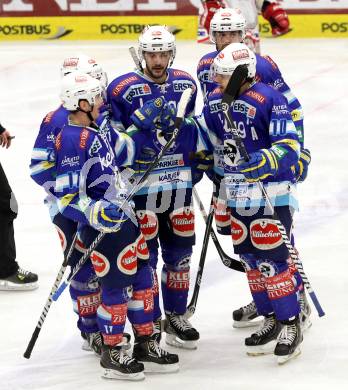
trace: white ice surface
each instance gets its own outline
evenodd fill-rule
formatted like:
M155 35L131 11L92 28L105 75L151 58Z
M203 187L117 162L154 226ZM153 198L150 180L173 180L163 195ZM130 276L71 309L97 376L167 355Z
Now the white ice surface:
M306 145L312 151L312 162L308 179L299 188L301 210L296 219L296 241L309 278L326 313L325 317L319 319L313 306L313 327L305 334L301 356L282 367L277 366L273 356L252 358L245 355L244 340L252 331L232 329L231 311L250 301L245 275L224 268L212 243L210 243L197 311L191 320L201 333L198 351L180 351L180 373L167 375L148 375L144 382L136 383L101 380L99 373L99 361L93 354L80 350L81 342L67 291L51 308L30 360L22 357L62 261L59 242L42 201L44 192L30 179L28 166L32 147L43 115L59 106L59 67L63 58L81 52L94 56L104 67L108 74L109 80L134 68L128 50L130 42L82 42L0 43L0 121L16 136L10 150L0 150L0 158L19 203L19 216L15 223L17 259L22 267L37 272L39 276L40 288L32 292L0 292L0 390L139 389L233 389L237 390L290 389L345 389L348 384L347 233L348 219L348 128L346 119L348 108L348 40L285 40L269 39L262 42L263 53L271 55L279 65L286 80L300 100L305 110L305 131ZM194 75L198 59L213 47L179 42L175 67L189 71ZM204 225L197 209L197 243L194 253L192 279L194 279L202 242ZM206 180L199 184L199 192L207 208L211 194L211 184ZM225 251L232 254L230 238L219 238ZM197 112L203 103L199 99Z

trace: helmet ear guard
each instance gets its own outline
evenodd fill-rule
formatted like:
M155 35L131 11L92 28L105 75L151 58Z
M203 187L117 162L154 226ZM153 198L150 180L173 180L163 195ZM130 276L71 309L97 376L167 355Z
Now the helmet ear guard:
M139 37L138 55L141 62L144 60L144 52L163 52L172 51L172 56L169 65L170 67L174 60L176 53L175 37L168 29L165 25L156 25L154 26L149 26L145 27L143 31Z
M213 81L216 74L231 76L236 68L240 65L246 65L248 72L247 78L254 78L256 74L256 59L255 55L245 44L241 43L232 43L222 50L215 58L211 66L210 72L210 76Z
M219 8L216 12L211 20L210 25L210 30L209 34L211 42L216 43L216 41L214 33L219 32L228 32L241 31L241 40L245 39L246 27L246 21L240 9L238 8Z
M63 107L70 111L75 111L80 110L79 104L81 100L86 100L93 107L95 103L98 96L102 97L103 93L103 89L99 80L94 78L87 74L80 72L75 71L64 76L62 80L60 97L62 101Z

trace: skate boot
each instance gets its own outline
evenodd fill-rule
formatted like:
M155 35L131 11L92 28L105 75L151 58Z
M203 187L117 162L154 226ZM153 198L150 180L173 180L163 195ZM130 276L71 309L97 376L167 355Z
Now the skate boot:
M255 356L273 353L277 342L277 338L281 330L281 324L275 318L274 314L270 314L272 315L266 316L259 330L258 330L249 337L245 339L245 343L247 350L247 354L250 356Z
M156 319L158 320L153 321L154 329L154 331L152 337L160 344L162 333L162 319L160 318Z
M200 337L199 333L183 315L170 314L166 316L165 332L167 333L166 338L166 344L173 346L180 348L189 349L197 349L197 342Z
M103 340L101 335L100 332L91 333L81 332L81 335L84 340L82 347L83 350L88 351L93 351L96 355L100 356L101 354L101 347L103 343ZM131 341L131 336L129 333L125 333L124 332L122 342L118 345L123 348L121 349L128 350L131 348L130 339Z
M158 373L168 373L177 372L179 369L179 360L178 355L169 353L161 348L156 338L158 334L154 334L151 336L145 336L137 338L134 345L133 354L133 358L134 358L141 363L143 363L145 372Z
M82 344L82 349L88 351L93 351L96 355L101 356L101 350L103 343L103 341L102 336L100 332L96 332L92 333L81 332L81 337L85 340L83 346Z
M274 353L276 355L278 364L283 364L289 360L297 356L301 353L300 346L303 339L299 318L298 317L293 320L283 322L283 327L279 335L277 344L275 348Z
M119 346L113 346L103 345L101 357L100 364L102 368L102 372L101 376L108 379L128 380L135 381L143 380L145 378L144 371L144 365L140 363L135 359L128 356L126 352Z
M233 311L232 316L234 321L233 323L233 327L236 328L244 328L249 327L258 326L261 324L261 320L252 321L256 318L258 317L262 318L258 315L257 310L254 301L253 301L247 305Z
M7 291L26 291L33 290L38 288L38 275L34 273L21 269L23 268L19 268L14 274L9 276L5 278L0 278L0 290Z
M305 291L303 291L299 293L299 302L301 310L300 314L299 315L300 324L302 333L306 330L310 328L312 324L310 317L311 313L311 308L306 296Z

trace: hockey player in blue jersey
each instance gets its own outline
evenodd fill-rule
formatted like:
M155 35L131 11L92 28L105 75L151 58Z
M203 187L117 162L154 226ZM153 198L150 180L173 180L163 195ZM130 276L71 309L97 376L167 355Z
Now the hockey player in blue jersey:
M218 53L225 47L231 43L236 43L241 42L245 39L246 23L244 16L238 8L225 8L217 11L211 20L210 27L210 40L216 44L216 51L211 52L203 56L198 64L197 71L197 77L200 83L204 99L216 88L216 85L209 75L211 64ZM282 93L286 98L298 133L301 146L301 150L299 162L295 166L297 181L301 182L305 180L308 170L308 166L311 160L310 151L304 148L303 119L303 110L298 100L293 94L289 87L284 80L278 67L274 61L268 56L262 56L256 53L256 79L271 86ZM251 303L233 311L234 327L252 326L258 322L252 321L257 315L255 305L252 301ZM220 234L230 235L230 215L223 200L214 198L216 210L215 219L216 219L217 229ZM301 296L302 312L301 318L305 328L310 327L310 307L303 292ZM294 266L291 267L299 279L301 279ZM299 289L303 290L302 284Z
M68 124L63 127L56 138L55 147L56 165L55 194L59 211L64 217L79 223L79 234L85 247L89 247L100 231L105 233L103 239L92 253L90 259L101 286L100 292L79 297L77 303L84 312L92 312L97 309L97 325L103 340L101 359L102 375L107 378L134 380L144 379L144 371L163 372L173 372L178 370L178 356L162 350L153 334L153 303L151 270L148 264L148 252L130 203L125 202L125 186L115 161L114 146L109 141L108 134L97 126L95 122L99 115L99 111L103 103L103 90L99 81L86 74L75 72L63 77L61 97L64 107L70 112ZM132 357L128 356L122 348L123 331L127 315L131 323L136 337ZM91 266L86 262L81 271Z
M300 150L300 142L285 98L281 93L266 85L255 80L256 68L256 57L245 44L234 43L228 46L215 58L212 67L212 77L219 86L209 96L201 117L197 120L201 127L207 131L216 152L216 164L214 168L222 179L222 184L219 189L221 197L226 199L231 212L232 222L232 236L235 253L239 254L245 265L250 289L259 314L265 317L262 327L244 341L249 355L274 353L279 363L283 363L289 359L299 354L302 335L299 318L300 306L297 294L297 281L294 277L287 262L289 254L276 225L265 204L265 200L257 184L257 180L262 182L289 236L291 228L293 211L298 208L295 190L296 178L292 167L297 164ZM248 76L242 83L236 99L230 108L231 115L250 157L250 161L244 161L221 110L215 109L230 78L237 66L244 64L248 67Z
M51 112L46 115L42 122L33 148L30 167L31 177L35 182L44 188L48 196L46 197L45 202L49 209L51 219L58 233L65 258L66 257L77 233L77 222L67 218L60 213L56 205L54 188L56 176L56 162L54 145L58 134L64 126L68 124L68 119L70 112L61 104L56 110ZM82 313L83 311L77 302L86 295L99 293L98 279L91 264L89 268L85 267L84 272L80 272L70 286L70 292L74 310L78 316L77 326L81 332L82 337L86 340L82 348L86 350L92 349L95 353L100 354L102 341L101 337L96 321L96 310ZM101 66L95 59L83 54L72 57L67 57L63 61L60 71L62 77L75 71L79 71L87 74L99 80L105 90L107 83L107 77ZM83 253L83 246L81 240L77 237L76 244L71 254L71 261L74 262L78 260ZM126 333L125 337L129 340L130 335Z
M150 261L154 271L155 291L155 300L154 319L158 329L158 335L160 340L161 312L159 302L159 290L156 270L158 259L158 249L160 244L164 263L161 276L161 288L166 319L166 340L168 344L189 349L194 349L199 338L199 333L184 316L186 310L189 287L190 263L195 238L194 229L194 212L192 202L192 172L189 159L195 153L207 149L199 133L186 134L181 131L178 140L168 152L152 175L149 186L143 188L134 199L139 221L150 251ZM171 107L175 108L185 88L193 88L193 93L186 111L187 116L193 115L197 90L195 81L188 73L170 67L175 57L175 39L165 26L153 26L145 28L139 39L139 56L144 71L134 71L121 76L112 81L107 90L108 103L111 107L114 125L124 130L132 121L141 120L142 115L136 115L137 111L151 99L163 96L167 102L168 118L170 118ZM173 121L159 120L160 125L153 129L146 139L134 140L140 149L133 168L139 175L168 140L173 130Z
M196 84L193 78L186 72L178 69L170 68L174 60L176 52L175 39L174 35L164 26L148 26L139 37L139 60L145 65L143 73L138 70L119 76L110 83L107 89L107 98L111 108L113 119L113 125L117 128L124 130L132 124L130 117L133 112L147 101L157 97L164 96L167 102L175 107L179 100L183 91L187 88L193 88L194 92L188 105L186 113L190 115L194 113L195 103L197 92Z

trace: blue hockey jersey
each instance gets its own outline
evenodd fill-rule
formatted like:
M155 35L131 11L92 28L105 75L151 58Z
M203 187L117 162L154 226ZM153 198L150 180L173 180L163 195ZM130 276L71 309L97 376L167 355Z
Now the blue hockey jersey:
M175 142L169 149L159 162L157 166L150 175L148 180L136 195L142 195L150 193L188 188L192 188L192 176L195 163L195 155L198 153L204 153L211 149L208 145L209 143L205 133L197 126L192 126L192 120L186 119L180 130L179 134ZM131 135L132 140L136 145L134 158L131 167L135 172L138 180L147 168L150 161L153 161L168 140L160 129L154 129L150 132L142 131L138 131ZM130 134L133 131L131 126L126 133Z
M187 107L186 114L190 116L194 114L195 103L197 92L196 82L187 72L175 69L169 68L167 69L168 76L166 82L162 84L158 84L142 73L137 71L128 73L117 78L111 82L107 89L107 101L111 109L113 122L113 126L118 129L124 130L132 124L130 117L136 109L143 106L146 101L162 96L164 96L167 102L174 105L176 107L184 90L188 88L193 88L193 93Z
M262 56L256 53L256 80L271 86L280 92L286 97L291 114L296 127L301 145L303 145L304 138L303 133L303 110L299 101L294 95L289 87L284 80L282 75L276 63L268 56ZM203 56L199 62L197 68L197 77L200 83L201 88L204 100L206 100L209 93L213 91L217 86L210 78L209 76L211 64L213 63L214 59L219 52L217 51L213 51Z
M61 106L57 110L51 112L46 115L41 124L34 146L32 153L30 167L30 173L33 180L48 191L54 194L54 189L52 186L56 177L56 172L55 141L58 134L64 126L68 124L68 119L70 112ZM106 105L101 109L101 113L95 123L106 133L108 140L113 147L117 163L117 165L130 165L134 159L135 151L135 146L133 141L124 133L121 134L110 125L109 112Z
M41 186L45 187L46 191L55 192L49 183L55 180L56 175L55 162L55 149L54 147L56 138L61 129L68 121L69 112L62 105L58 109L47 114L41 123L39 132L34 144L34 147L32 153L30 167L30 174L32 179Z
M297 203L295 191L295 179L291 166L297 162L300 148L298 137L285 97L281 93L262 83L255 82L251 87L236 99L231 107L232 116L239 133L249 154L265 148L267 149L272 147L279 158L279 170L276 176L267 177L263 182L275 206L290 205L297 209ZM256 183L248 183L245 179L243 174L239 173L237 166L241 156L221 110L221 90L217 87L209 95L201 115L196 120L202 130L206 132L214 148L214 170L217 175L223 177L229 206L235 207L243 202L245 207L256 206L265 204L263 197Z
M55 192L59 210L65 217L84 224L88 223L88 208L92 201L103 200L110 201L110 191L116 191L114 188L116 178L118 174L118 170L113 149L108 137L108 132L97 129L69 124L63 127L61 131L57 136L55 144L56 166L56 173Z

